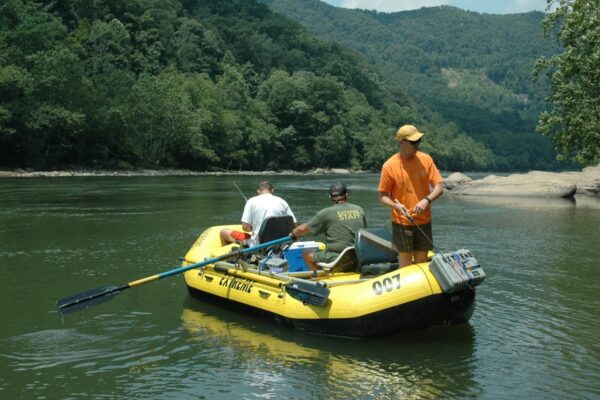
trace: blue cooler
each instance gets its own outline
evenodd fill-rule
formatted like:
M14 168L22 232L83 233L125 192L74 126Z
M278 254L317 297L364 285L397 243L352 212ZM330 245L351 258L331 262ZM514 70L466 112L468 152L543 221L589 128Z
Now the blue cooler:
M284 257L288 263L288 272L308 271L309 269L303 259L302 253L306 250L315 251L319 249L320 245L317 241L305 241L303 242L296 242L289 246L284 252Z

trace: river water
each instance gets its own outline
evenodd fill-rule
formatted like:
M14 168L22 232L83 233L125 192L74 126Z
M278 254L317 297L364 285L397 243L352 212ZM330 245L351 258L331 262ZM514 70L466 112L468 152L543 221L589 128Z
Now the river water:
M127 282L176 267L192 242L207 226L239 222L244 201L231 182L235 181L249 197L263 176L199 177L21 178L0 180L0 253L2 306L0 310L0 399L231 399L283 398L302 399L409 399L452 398L503 399L526 398L563 399L600 398L600 201L589 199L578 200L465 198L447 194L434 204L434 237L439 250L470 249L485 268L487 278L479 288L476 310L469 324L401 333L388 338L353 340L307 335L190 298L180 275L127 291L99 306L62 317L54 311L56 299L96 287ZM370 227L388 223L388 212L379 205L376 192L377 174L346 176L272 177L277 193L287 199L300 221L306 221L316 210L328 205L327 188L334 180L343 180L351 187L351 200L367 209Z

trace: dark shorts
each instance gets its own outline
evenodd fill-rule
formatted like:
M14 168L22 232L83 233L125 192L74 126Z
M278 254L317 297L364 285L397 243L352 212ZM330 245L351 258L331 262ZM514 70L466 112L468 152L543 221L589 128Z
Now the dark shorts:
M392 223L393 233L393 241L399 252L409 253L415 251L427 251L433 249L432 242L432 228L430 223L418 226L420 229L413 225L409 226Z
M232 238L238 241L243 241L248 239L252 236L251 235L245 232L242 232L233 230L230 235L231 235Z
M329 263L333 261L338 257L340 253L333 252L329 251L316 251L314 255L314 259L316 263Z

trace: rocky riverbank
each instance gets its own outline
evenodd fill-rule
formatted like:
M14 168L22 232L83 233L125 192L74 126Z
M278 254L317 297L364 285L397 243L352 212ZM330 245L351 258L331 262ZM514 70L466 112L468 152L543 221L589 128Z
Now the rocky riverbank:
M581 171L555 172L532 171L528 173L503 176L490 175L481 179L473 180L462 173L454 173L445 178L445 187L452 194L468 196L501 196L524 197L571 198L576 195L581 196L600 196L600 165L585 168Z
M23 170L19 169L15 170L0 170L0 178L5 177L11 178L14 177L82 177L94 176L98 177L107 176L121 176L125 177L130 176L211 176L234 175L312 175L339 174L359 174L365 172L339 168L329 169L318 168L310 171L303 172L287 170L281 171L197 171L170 169L160 170L149 170L143 169L122 171L124 170L88 170L56 171L43 171Z
M571 198L576 195L600 197L600 165L585 168L581 171L557 172L532 171L527 173L504 176L489 175L484 178L474 180L462 173L452 173L444 181L444 185L448 193L465 196L499 196L524 197ZM267 176L278 175L310 175L361 174L366 172L339 168L331 169L319 168L304 172L287 170L283 171L197 171L170 169L160 170L148 170L144 169L123 171L109 170L36 171L28 170L0 170L0 177L17 177L21 178L34 177L57 177L148 176L194 176L261 175Z

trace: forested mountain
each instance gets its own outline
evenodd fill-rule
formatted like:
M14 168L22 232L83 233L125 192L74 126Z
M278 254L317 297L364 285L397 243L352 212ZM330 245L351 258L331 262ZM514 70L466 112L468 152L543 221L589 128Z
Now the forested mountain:
M273 10L300 22L321 38L336 41L359 52L387 78L396 82L412 97L454 123L471 137L487 145L494 152L494 169L552 168L557 166L550 141L534 132L538 117L547 105L543 98L549 95L549 85L545 79L535 83L531 74L538 57L556 52L555 44L544 38L542 24L544 14L540 12L506 15L493 15L470 12L447 6L392 13L336 8L318 0L262 0Z
M392 135L399 125L409 121L432 133L423 148L434 154L441 169L489 169L493 158L485 146L469 138L458 129L402 93L401 85L387 82L355 52L330 41L319 40L300 25L251 0L89 0L4 0L0 5L0 167L29 167L39 169L81 167L103 168L180 167L195 169L305 169L313 167L348 167L377 170L385 158L398 149Z

